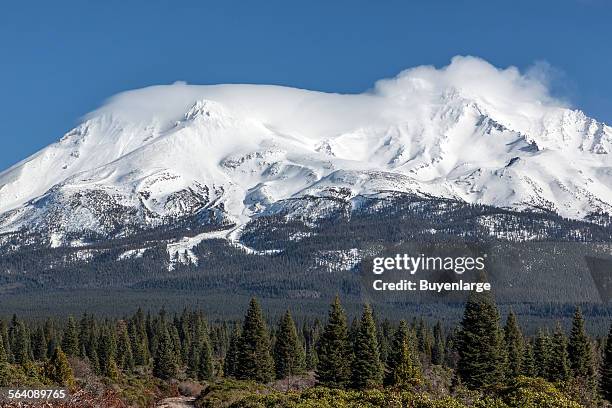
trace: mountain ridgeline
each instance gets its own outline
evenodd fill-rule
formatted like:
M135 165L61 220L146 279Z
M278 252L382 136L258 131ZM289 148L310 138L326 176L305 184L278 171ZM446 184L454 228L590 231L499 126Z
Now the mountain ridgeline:
M351 95L330 94L275 86L237 85L198 86L179 84L146 88L117 95L56 143L0 173L0 306L20 310L34 295L47 308L70 308L57 293L68 293L93 308L103 308L99 297L125 295L126 303L143 304L143 299L172 306L188 299L218 314L238 312L221 307L218 300L230 293L238 299L259 296L266 307L275 308L288 299L309 307L324 307L322 300L339 293L347 299L347 308L373 299L390 307L449 307L449 315L457 312L452 305L464 302L464 295L409 294L383 299L370 291L371 258L394 253L418 254L447 245L467 245L472 252L489 256L485 278L492 283L500 303L541 304L587 303L607 309L609 278L602 271L609 267L612 237L612 128L578 111L567 108L549 96L525 92L526 79L514 70L500 70L474 57L456 57L442 72L470 77L455 84L437 80L440 71L425 66L406 71L394 79L380 81L371 92ZM515 91L510 98L490 87L477 86L479 73L499 78Z
M239 300L256 294L273 308L281 307L286 300L309 307L324 307L324 300L339 292L346 297L349 307L366 299L385 305L390 309L418 311L424 308L442 309L452 319L465 299L464 295L444 297L422 293L374 296L369 289L368 277L373 276L367 266L371 257L387 253L418 254L431 247L459 244L488 255L497 262L489 266L488 277L501 303L543 304L541 309L535 308L524 312L542 317L560 310L549 306L551 301L559 307L568 302L599 304L592 312L606 318L608 295L600 289L602 284L587 266L586 257L607 260L611 249L612 227L608 224L566 219L550 213L515 211L451 200L402 195L389 197L383 201L363 199L358 209L343 201L317 198L312 201L329 201L315 224L311 217L296 218L294 213L280 213L255 219L243 226L225 224L215 227L199 224L195 218L189 223L139 232L125 238L99 241L83 246L53 248L43 245L18 246L18 238L6 245L0 258L1 284L5 304L14 306L18 300L43 292L53 300L53 294L66 292L86 298L97 291L128 291L136 304L141 296L159 299L154 305L169 305L175 292L188 294L221 315L237 313L228 303L219 309L219 295L231 293ZM241 240L231 240L238 229Z

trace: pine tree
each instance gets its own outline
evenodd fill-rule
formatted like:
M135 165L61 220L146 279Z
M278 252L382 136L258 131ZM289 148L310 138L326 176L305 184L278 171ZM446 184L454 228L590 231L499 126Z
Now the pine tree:
M432 364L437 365L443 365L445 358L445 349L444 338L442 329L442 325L439 320L434 327L434 332L433 334L434 338L432 350L432 356L431 360Z
M568 348L571 369L574 376L586 379L591 379L594 375L593 356L590 341L585 331L583 317L580 308L577 306L573 319Z
M384 368L390 353L390 344L393 334L393 328L391 323L389 319L385 318L381 324L378 330L378 338L380 358L381 363Z
M193 342L198 323L197 315L188 311L185 306L180 316L181 317L175 316L175 325L178 329L178 333L180 341L180 352L182 361L188 364L188 356L191 349L191 345Z
M54 322L50 319L45 320L44 329L45 337L47 344L47 355L50 356L54 353L55 348L59 345L58 336L57 331L56 333Z
M19 324L19 321L16 315L17 314L13 314L12 318L8 327L7 334L7 340L9 345L9 349L12 351L9 362L14 363L15 361L16 342L17 332Z
M456 369L458 360L458 344L460 337L460 331L458 327L454 327L446 337L445 348L445 365L450 368Z
M66 356L63 352L60 347L56 347L53 352L49 361L45 365L45 376L51 380L54 384L62 386L68 386L70 387L74 385L74 378L73 373Z
M523 376L532 377L536 376L536 371L533 347L529 341L524 342L524 347L521 366L521 373Z
M319 340L317 347L317 352L318 362L315 374L318 383L324 386L332 388L341 388L346 386L350 380L351 370L351 347L348 340L348 331L346 314L340 303L340 299L337 295L331 306L329 313L328 321Z
M46 360L47 356L47 343L45 337L43 328L40 325L35 332L32 339L32 348L34 359L38 361L42 361Z
M357 389L366 389L379 387L382 385L383 373L383 367L380 361L377 336L377 332L371 307L366 304L364 308L355 340L354 349L354 358L351 368L351 382L353 387Z
M13 360L10 344L8 330L8 326L3 322L5 321L0 320L0 339L1 339L3 343L3 347L7 363Z
M11 369L8 363L8 357L5 349L3 340L2 331L0 331L0 387L5 387L10 385L12 376Z
M524 339L516 316L513 311L510 311L507 318L506 324L504 328L504 337L506 348L507 358L508 356L507 373L509 378L517 378L522 372L522 367L521 367L524 354Z
M68 356L77 356L79 352L79 338L76 323L73 317L69 316L66 328L63 335L62 342L62 351Z
M126 323L123 321L119 321L117 329L117 354L116 361L119 368L125 372L132 372L135 366L135 363L132 351L131 343L128 332Z
M238 353L238 359L236 376L240 379L248 379L263 383L266 383L274 379L274 362L271 354L270 339L266 323L264 319L262 311L258 302L255 298L252 298L244 320Z
M166 380L175 377L178 371L178 359L175 352L173 341L168 331L167 327L163 327L156 342L157 347L153 361L153 373L155 377Z
M565 381L569 379L570 373L567 346L567 340L560 323L557 323L555 330L553 333L551 341L550 354L547 379L551 381Z
M81 358L87 358L87 351L89 347L89 340L91 336L89 329L89 321L87 316L88 315L84 313L79 322L79 352Z
M229 346L225 356L223 370L226 377L236 377L238 361L238 351L241 334L240 333L240 326L236 324L230 336Z
M422 374L418 366L414 364L414 359L411 349L410 343L407 339L401 344L398 356L398 363L395 369L392 373L393 378L392 380L393 384L400 387L404 387L408 385L419 385L422 381Z
M458 348L459 354L458 373L464 385L472 389L477 389L497 384L504 381L504 358L505 354L503 336L499 323L499 312L491 294L473 292L469 297L465 307L464 315L461 325L460 343Z
M147 334L143 310L139 308L133 318L129 321L128 328L128 332L130 339L135 365L141 366L149 364L150 354Z
M180 338L176 324L170 324L168 328L171 337L173 350L174 350L178 365L181 366L183 362L182 347Z
M198 365L197 375L198 379L203 380L209 380L213 378L214 374L212 350L208 336L204 336L202 340L199 348Z
M320 320L316 319L315 320L311 327L308 327L306 322L304 322L302 330L305 341L305 347L306 351L305 364L307 370L315 370L318 363L318 359L316 349L316 345L320 336L321 331Z
M535 375L541 378L548 378L549 374L548 370L550 365L551 351L551 341L550 337L548 333L540 329L537 333L534 343L533 352L534 356L535 368Z
M298 338L296 326L288 309L280 321L277 335L277 339L274 348L274 356L277 379L283 379L303 372L305 367L305 357L304 350Z
M16 321L16 318L14 318L14 322L15 326L14 331L14 346L12 347L13 351L14 359L15 363L19 364L24 365L30 361L30 340L28 330L25 325L23 321Z
M2 337L2 333L0 333L0 365L2 364L6 364L7 362L8 361L6 352L4 347L4 343Z
M425 319L420 318L416 327L416 336L418 343L418 347L419 351L424 358L426 362L430 362L432 357L433 339L433 335L430 328L424 320Z
M87 354L87 358L89 361L93 371L98 374L101 374L100 360L98 354L98 342L97 338L93 335L91 342L91 347Z
M193 378L197 379L198 375L199 364L200 354L200 344L198 341L192 340L189 349L187 357L187 374Z
M608 402L612 402L612 324L607 337L606 343L603 354L603 360L600 369L600 390L602 395Z
M116 338L113 331L106 327L105 326L100 335L98 343L98 351L97 351L99 362L100 373L108 378L115 379L117 378L118 370L116 359L117 353L117 347Z
M315 346L314 344L309 344L306 346L305 357L305 366L306 370L312 370L316 369L318 362L318 358Z
M356 316L352 320L348 330L348 338L349 344L351 347L351 353L354 354L354 348L353 350L359 331L359 320ZM353 355L350 357L352 358L355 356Z
M418 384L422 379L422 373L417 353L407 324L402 319L392 339L391 350L387 363L385 381L386 385L403 387L402 386Z

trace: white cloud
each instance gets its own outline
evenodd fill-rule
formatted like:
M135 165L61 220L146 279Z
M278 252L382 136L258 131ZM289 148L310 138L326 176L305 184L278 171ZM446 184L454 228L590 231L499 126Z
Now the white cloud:
M155 119L162 123L180 120L187 110L198 100L207 99L219 102L231 112L252 117L264 123L273 125L278 131L316 139L359 127L377 126L404 120L410 112L420 110L426 115L425 106L433 108L442 102L441 98L451 95L475 102L488 114L505 123L517 124L516 130L529 130L549 112L558 108L568 106L566 102L552 96L549 87L550 73L555 71L547 64L540 61L523 73L517 67L497 68L481 58L469 56L455 56L446 67L420 66L403 71L393 78L377 81L372 90L357 94L343 95L267 85L189 85L183 82L128 91L114 96L101 108L88 116L106 113L132 121L148 121Z
M449 65L439 69L432 66L420 66L403 71L394 78L380 80L375 84L374 93L384 97L399 98L418 98L435 95L452 90L456 91L467 97L494 104L530 104L552 106L565 106L563 102L551 96L549 90L548 74L551 69L550 65L544 62L537 63L523 74L514 66L502 69L496 67L482 59L470 56L455 56Z

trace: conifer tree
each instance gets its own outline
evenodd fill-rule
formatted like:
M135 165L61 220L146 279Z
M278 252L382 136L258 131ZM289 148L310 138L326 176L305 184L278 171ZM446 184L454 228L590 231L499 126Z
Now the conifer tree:
M522 372L522 362L524 355L524 339L516 316L512 310L508 315L504 329L504 335L507 357L508 357L507 372L508 378L517 378Z
M236 375L238 379L248 379L263 383L266 383L274 379L274 362L271 354L270 339L266 323L264 319L262 311L258 302L255 298L252 298L244 320L238 353L238 359Z
M177 364L180 366L183 362L182 349L181 341L178 330L177 326L174 324L169 324L168 328L172 341L172 346L177 360Z
M381 324L378 333L378 338L380 358L381 363L384 368L390 353L390 344L393 334L393 328L391 323L389 319L385 318Z
M347 318L344 310L341 305L339 297L336 296L330 308L327 325L326 323L317 345L317 353L318 361L315 374L318 383L324 386L332 388L341 388L346 386L350 380L351 370L351 357L352 351L348 339L348 335Z
M51 356L54 352L55 348L59 345L58 333L56 331L55 326L53 321L50 318L45 321L44 328L45 337L47 344L47 356Z
M9 337L8 332L8 328L4 321L0 320L0 338L1 338L3 342L3 346L6 358L7 363L13 360L12 354L11 351Z
M315 346L314 344L309 344L306 349L305 354L305 367L308 371L317 369L316 368L318 363L318 358Z
M424 358L427 362L431 361L433 344L433 335L430 328L427 324L424 319L420 318L416 327L416 336L418 343L418 347L419 351Z
M433 338L434 338L432 350L432 356L431 360L432 364L437 365L443 365L445 358L445 346L443 333L442 329L442 325L439 320L434 327Z
M89 340L91 336L89 329L89 321L87 316L88 315L84 313L79 322L79 332L78 336L79 340L79 349L80 357L83 358L87 357L87 351L89 347Z
M559 322L557 324L551 339L549 364L547 372L548 374L547 379L551 381L565 381L569 379L570 373L567 346L567 339Z
M422 374L419 366L414 364L414 359L409 340L405 339L402 343L398 355L398 363L392 373L392 383L396 386L403 387L409 385L417 385L421 383L422 379Z
M317 366L318 362L316 347L322 330L318 319L315 320L311 327L307 327L306 321L302 330L304 335L306 352L305 363L307 370L315 370Z
M445 365L450 368L456 369L458 360L458 345L460 337L460 331L458 327L454 327L447 336L445 344Z
M62 386L68 386L70 387L74 385L74 378L73 373L66 356L63 352L60 347L56 347L49 360L45 365L45 376L51 380L54 384Z
M175 352L173 341L168 331L167 327L164 326L159 335L156 343L157 347L153 361L153 374L158 378L166 380L175 377L178 371L178 359Z
M359 328L355 339L354 350L354 357L351 368L351 382L353 387L357 389L366 389L379 387L382 385L383 373L383 368L380 359L377 336L377 332L371 307L366 304L359 324Z
M73 317L69 315L66 328L63 335L62 342L62 351L68 356L77 356L79 352L79 339L77 327L76 323Z
M600 373L600 390L602 395L608 402L612 402L612 324L607 337L603 355L603 360L601 364Z
M4 344L2 336L2 333L0 333L0 365L2 364L6 364L8 360L7 357L6 350L5 352Z
M92 335L90 342L90 348L87 354L87 358L91 365L93 371L98 374L101 374L100 360L98 354L98 341L96 336Z
M577 307L574 314L568 347L568 350L571 370L574 376L590 380L594 375L594 368L592 351L590 341L586 333L584 326L584 321L581 310Z
M305 368L305 357L304 350L299 340L296 327L289 310L287 310L280 321L275 343L274 348L274 356L277 379L283 379L303 372Z
M135 365L141 366L149 364L150 354L147 334L146 330L145 319L143 311L139 308L134 317L129 321L128 328L128 332L130 339Z
M30 361L30 341L29 334L28 330L23 321L18 321L14 317L14 322L15 326L14 331L14 346L12 347L13 351L14 359L15 363L19 364L24 365Z
M134 370L135 364L134 357L132 351L131 343L127 328L127 324L123 321L119 321L117 329L117 354L116 361L119 368L125 372L130 372Z
M174 324L177 328L180 341L180 349L181 359L188 364L188 356L191 349L191 345L193 342L198 322L196 314L188 311L186 307L184 307L180 317L176 316Z
M47 343L45 337L43 328L40 325L35 332L32 339L32 348L34 359L38 361L42 361L46 360L47 356Z
M472 292L466 304L463 318L461 325L460 343L458 348L459 354L458 373L464 385L472 389L477 389L497 384L503 381L504 375L505 350L502 331L499 324L500 317L497 307L491 294Z
M109 329L108 327L104 327L100 334L98 345L98 351L97 351L99 363L100 373L105 376L113 379L117 377L117 364L116 360L117 352L117 346L116 337L113 330Z
M197 359L198 363L197 378L201 380L209 380L213 378L214 374L213 359L212 354L212 350L208 336L202 337L201 343L199 349L199 355Z
M238 351L241 334L240 333L240 326L236 324L233 329L230 338L228 349L225 356L223 370L226 377L236 377L238 362Z
M12 352L10 363L14 363L15 361L16 341L19 322L16 314L13 314L10 323L8 327L7 336L10 349Z
M391 345L391 349L387 363L385 379L385 384L392 386L405 386L409 384L418 384L422 379L422 374L417 352L410 334L410 329L403 319L399 325L393 337Z
M2 329L0 332L0 387L6 387L10 385L12 378L12 370L8 363L8 358L4 344L3 335Z
M354 347L359 331L359 320L356 316L352 320L348 330L348 340L351 350L351 355L352 353L351 360L354 356Z
M533 347L529 341L525 341L524 346L521 367L521 373L523 376L532 377L536 376L536 371Z
M187 374L193 378L197 379L198 375L199 364L200 354L200 345L198 341L192 340L189 349L187 357Z
M533 350L535 366L535 375L541 378L549 378L549 370L551 354L551 340L548 332L541 329L539 329L535 338Z

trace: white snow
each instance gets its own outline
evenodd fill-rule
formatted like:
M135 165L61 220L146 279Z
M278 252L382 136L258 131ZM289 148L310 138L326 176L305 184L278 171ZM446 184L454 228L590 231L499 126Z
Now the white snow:
M176 242L167 244L167 251L170 259L169 270L174 270L176 267L176 263L188 264L198 265L198 257L194 254L193 249L204 240L209 239L225 239L227 235L227 231L216 231L212 232L207 232L191 237L185 237Z
M149 248L138 248L140 249L135 249L126 251L120 254L117 259L119 261L129 259L133 259L142 258L144 254Z
M63 242L62 241L62 237L59 235L61 234L53 233L50 236L50 244L51 248L56 248L61 246Z
M339 250L319 251L315 259L315 263L323 267L329 271L349 270L356 266L360 262L363 257L363 252L356 248L353 248L348 250Z
M309 195L329 196L344 187L342 200L358 194L376 194L387 190L428 194L503 207L523 208L543 205L566 217L583 218L591 211L612 211L612 129L551 97L546 87L532 75L511 67L501 70L475 57L455 57L447 67L421 66L404 71L394 78L381 80L368 93L343 95L264 85L223 85L199 86L180 83L145 88L117 94L56 143L0 173L0 233L54 222L60 224L63 232L85 230L103 233L106 227L96 210L97 200L80 199L81 192L104 191L116 205L139 209L140 224L155 225L159 217L181 217L203 208L221 209L240 224L272 207L281 200ZM169 254L193 263L198 260L190 251L200 238L193 238L169 248ZM50 237L52 245L61 245L62 231ZM81 205L72 207L76 196Z
M176 242L168 243L167 250L170 262L168 267L170 271L175 269L177 263L188 265L191 264L198 266L199 259L192 250L204 240L219 239L226 240L232 246L248 254L264 256L274 255L283 251L274 249L259 251L242 244L239 240L243 225L240 225L232 229L209 232L202 233L192 237L185 237Z

